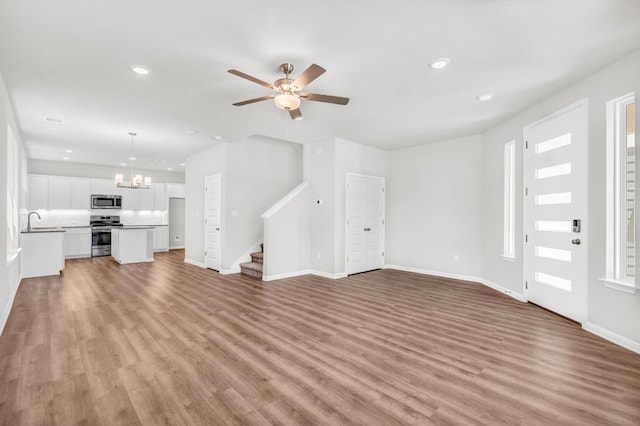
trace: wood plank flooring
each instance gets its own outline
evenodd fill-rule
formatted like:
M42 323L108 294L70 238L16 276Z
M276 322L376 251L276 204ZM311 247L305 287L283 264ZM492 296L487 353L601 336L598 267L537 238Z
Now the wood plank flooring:
M153 264L118 265L110 258L68 260L62 277L24 279L5 330L0 339L0 423L9 425L74 424L149 424L342 425L449 424L640 425L640 356L587 333L577 325L529 304L524 304L478 284L383 269L335 281L313 276L307 276L265 283L239 274L226 276L183 263L184 251L157 254Z

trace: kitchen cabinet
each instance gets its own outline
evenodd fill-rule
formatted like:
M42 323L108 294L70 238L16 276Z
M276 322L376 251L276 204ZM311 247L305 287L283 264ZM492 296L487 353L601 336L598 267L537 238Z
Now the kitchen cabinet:
M36 175L29 175L29 210L46 209L86 209L90 208L90 180L83 178L77 178L56 176Z
M169 183L167 184L166 185L166 198L185 198L185 191L184 184L173 183Z
M121 195L122 189L115 186L115 181L108 179L90 179L90 188L91 194L106 195Z
M71 178L70 183L70 209L90 209L90 198L91 194L90 189L90 180L86 179L78 178Z
M159 251L169 251L169 233L168 226L156 226L154 232L154 251L158 252Z
M176 184L153 183L150 189L137 189L117 188L113 180L107 179L81 178L73 177L38 175L29 175L29 209L33 210L42 209L91 209L90 200L91 194L122 195L122 210L137 210L160 211L168 210L168 197L184 198L184 184Z
M67 228L64 236L65 258L78 258L91 257L92 234L90 227L83 227L79 228Z
M154 193L153 189L154 185L149 189L123 189L122 194L122 202L124 210L154 210Z
M76 178L53 176L49 176L49 209L86 209L90 208L90 183L88 179Z
M29 210L45 209L49 209L49 181L48 176L36 175L29 175Z
M167 185L163 184L153 183L151 189L153 192L153 210L167 210L167 203L168 203L166 195L166 186Z
M139 193L139 201L138 210L154 210L154 195L153 186L149 189L144 189L132 190Z
M62 228L49 231L27 232L22 232L20 238L21 250L20 271L22 278L35 277L54 275L59 275L60 271L64 269L64 231Z

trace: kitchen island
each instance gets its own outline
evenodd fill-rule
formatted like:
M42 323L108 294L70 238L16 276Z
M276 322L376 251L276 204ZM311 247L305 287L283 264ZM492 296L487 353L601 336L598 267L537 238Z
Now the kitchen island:
M124 226L122 227L114 227L111 231L111 255L118 263L122 264L146 262L154 262L154 226Z

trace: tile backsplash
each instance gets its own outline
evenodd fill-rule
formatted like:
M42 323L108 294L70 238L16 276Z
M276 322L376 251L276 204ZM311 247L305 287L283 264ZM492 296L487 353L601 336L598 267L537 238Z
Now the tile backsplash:
M39 209L40 220L35 214L31 218L31 224L36 227L69 226L89 226L90 218L91 215L99 215L120 216L120 221L125 225L166 225L168 221L167 211L151 211L102 209L80 210L45 210ZM27 213L25 212L21 217L22 229L26 228L27 220Z

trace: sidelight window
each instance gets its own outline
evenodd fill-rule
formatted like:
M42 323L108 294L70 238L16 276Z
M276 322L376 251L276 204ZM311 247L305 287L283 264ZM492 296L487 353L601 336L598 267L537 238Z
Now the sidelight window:
M504 146L504 161L503 165L504 173L504 189L503 238L503 252L502 257L506 260L515 260L515 141L509 141Z
M607 265L606 278L602 280L609 287L627 291L635 292L636 249L635 244L636 237L635 224L635 95L631 93L607 103L607 238Z

